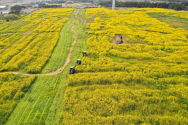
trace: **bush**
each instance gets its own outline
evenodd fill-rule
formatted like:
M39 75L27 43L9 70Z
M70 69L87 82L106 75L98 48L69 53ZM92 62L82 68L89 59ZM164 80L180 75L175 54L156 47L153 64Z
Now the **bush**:
M9 14L7 15L2 19L7 20L16 20L20 18L20 17L14 14Z
M22 8L27 8L24 6L16 5L11 7L11 12L9 13L14 14L18 14L16 15L20 14L20 12Z

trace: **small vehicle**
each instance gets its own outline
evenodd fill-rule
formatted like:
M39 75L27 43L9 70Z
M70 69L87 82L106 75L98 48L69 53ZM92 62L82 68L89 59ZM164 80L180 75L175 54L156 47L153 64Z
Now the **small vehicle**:
M78 58L76 63L79 65L81 64L81 60L79 59Z
M70 66L70 74L74 74L75 72L75 67L74 66Z
M87 54L85 50L83 53L83 56L87 56Z

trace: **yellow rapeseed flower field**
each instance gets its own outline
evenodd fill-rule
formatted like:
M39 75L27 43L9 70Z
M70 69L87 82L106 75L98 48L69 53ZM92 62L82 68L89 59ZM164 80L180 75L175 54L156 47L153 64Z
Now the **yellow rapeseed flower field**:
M12 112L14 108L19 101L24 95L24 94L30 87L30 86L35 79L35 76L27 77L20 76L12 74L13 73L3 72L5 73L0 73L0 115L1 121L0 119L0 124L3 124L7 119Z
M26 91L27 92L31 85L35 80L35 76L25 76L12 74L11 71L19 71L33 73L39 73L44 66L47 61L50 57L55 46L59 38L59 33L63 26L69 19L70 15L74 9L41 9L30 14L16 21L6 22L0 25L0 72L1 70L0 77L0 125L5 123L17 104L24 95ZM11 72L5 72L9 70Z
M41 9L41 10L34 12L31 14L26 16L22 19L17 21L4 23L0 26L0 33L4 35L5 39L2 40L0 44L0 71L17 71L22 70L29 73L39 73L44 65L51 55L52 51L56 44L59 38L59 33L63 26L65 22L67 22L69 19L70 14L72 13L74 9ZM8 37L7 39L7 35L11 35Z
M126 10L122 9L118 10L112 10L102 8L98 9L87 9L85 16L88 22L86 26L89 37L87 40L88 53L88 57L84 57L81 65L76 65L76 70L77 74L70 75L69 80L69 86L66 90L65 95L62 116L62 124L112 124L116 125L125 124L139 124L180 125L178 124L184 125L188 124L188 97L188 77L188 31L181 28L176 28L164 22L162 22L148 15L148 13L161 13L170 16L187 19L188 12L181 12L172 10L147 8L131 8ZM123 42L122 44L116 44L116 38L119 34L122 36Z

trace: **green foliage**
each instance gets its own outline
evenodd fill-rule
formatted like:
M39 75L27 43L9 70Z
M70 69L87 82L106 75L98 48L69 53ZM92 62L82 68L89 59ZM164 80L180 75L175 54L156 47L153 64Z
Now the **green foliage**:
M20 18L20 17L14 14L10 14L6 15L3 19L6 20L10 20L8 21L15 20L16 20Z
M11 7L11 10L10 14L18 14L16 15L20 14L20 12L23 8L27 8L24 6L16 5Z

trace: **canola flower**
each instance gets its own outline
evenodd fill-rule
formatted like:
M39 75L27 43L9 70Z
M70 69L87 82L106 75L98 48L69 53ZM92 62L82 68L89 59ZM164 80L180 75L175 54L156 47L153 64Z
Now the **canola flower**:
M0 25L1 29L0 33L5 34L11 34L11 36L4 39L0 42L0 71L15 71L24 70L25 72L32 73L39 73L51 55L52 52L59 38L59 33L63 26L69 19L70 14L72 13L74 9L41 9L41 10L33 12L33 13L24 17L20 20L12 22L2 23L4 24Z
M145 125L147 124L184 125L188 124L187 96L188 92L188 81L187 77L188 73L188 31L181 28L175 28L170 25L149 16L148 13L162 13L169 16L173 16L179 18L187 18L188 13L156 8L137 8L114 10L101 8L99 9L86 9L85 17L88 22L86 26L89 37L87 40L88 53L88 57L84 57L81 65L76 65L76 74L69 76L69 85L66 90L63 105L64 109L61 115L63 124L118 124L140 124ZM114 45L113 43L116 35L122 35L124 39L124 44Z
M28 77L24 77L16 75L15 75L11 73L3 72L5 73L0 73L0 115L1 119L0 120L0 124L6 123L5 122L14 109L14 108L19 101L24 95L24 94L30 87L30 86L35 79L35 76Z

